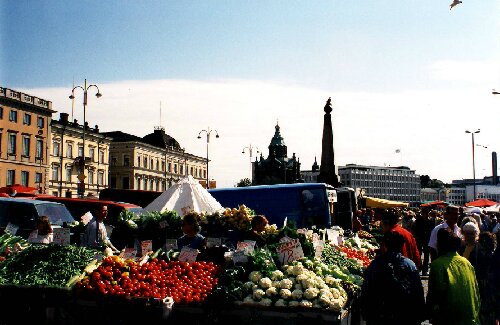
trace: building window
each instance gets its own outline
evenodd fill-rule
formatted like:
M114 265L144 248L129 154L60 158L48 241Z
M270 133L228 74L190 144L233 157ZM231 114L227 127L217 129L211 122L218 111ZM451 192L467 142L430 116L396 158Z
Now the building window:
M184 165L180 165L180 174L183 175L184 173Z
M154 169L154 161L152 158L150 161L150 169Z
M172 163L169 162L168 165L168 172L171 173L172 171Z
M13 110L10 110L9 115L9 121L12 122L17 122L17 111Z
M160 170L159 160L157 158L156 163L156 170Z
M178 172L178 165L176 164L174 164L174 173L177 174Z
M21 185L26 186L28 186L29 180L29 172L25 171L21 171Z
M203 170L203 178L206 178L206 170ZM312 177L311 175L311 179L312 181Z
M66 153L66 157L69 158L73 158L73 144L69 143L67 145Z
M37 120L37 124L38 128L43 128L44 126L44 118L42 117L38 117Z
M194 176L192 175L194 175L194 170L192 166L190 169L190 175Z
M36 174L35 172L35 183L40 184L42 183L42 173L37 172Z
M8 155L15 155L16 153L16 144L17 138L16 134L12 133L9 133L8 136Z
M153 185L154 181L152 180L148 183L150 183L150 189L149 187L150 191L153 191Z
M52 179L53 181L57 181L59 177L59 166L55 165L53 165L52 168Z
M144 179L143 182L143 186L144 190L147 190L147 179Z
M41 160L43 157L43 140L37 139L36 144L36 159L37 159Z
M22 151L22 155L25 157L29 157L30 155L30 137L28 136L23 136L23 142Z
M137 158L137 167L140 167L141 163L141 158L139 155Z
M104 173L103 171L99 171L98 173L98 177L97 179L98 185L103 185L104 183Z
M72 170L71 168L66 168L66 180L67 182L71 182Z
M163 160L161 163L161 170L164 171L165 171L165 163Z
M83 146L79 146L78 149L78 157L83 157L84 155L84 150Z
M93 148L89 148L89 156L92 162L96 161L95 160L95 149Z
M27 125L31 125L31 115L27 113L25 113L23 117L23 124Z
M53 143L53 155L55 156L59 156L59 150L60 152L59 148L60 150L59 146L59 142L55 141Z
M0 107L0 119L3 119L3 107Z
M89 170L88 173L88 184L94 184L94 172Z
M123 166L129 166L130 164L130 157L128 155L124 155L123 162Z
M8 170L7 173L7 181L6 185L14 185L15 181L15 170Z
M148 161L147 157L144 157L143 160L143 168L147 168L148 162Z
M100 150L99 153L99 163L104 164L105 162L105 154L104 150Z
M112 166L116 166L117 164L117 158L115 157L111 157L111 164Z

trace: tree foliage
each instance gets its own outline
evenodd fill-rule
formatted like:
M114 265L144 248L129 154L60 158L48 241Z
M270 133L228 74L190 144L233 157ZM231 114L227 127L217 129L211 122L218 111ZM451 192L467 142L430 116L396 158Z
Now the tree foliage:
M251 180L248 178L243 178L245 179L241 179L236 185L236 187L244 187L251 186L252 184Z

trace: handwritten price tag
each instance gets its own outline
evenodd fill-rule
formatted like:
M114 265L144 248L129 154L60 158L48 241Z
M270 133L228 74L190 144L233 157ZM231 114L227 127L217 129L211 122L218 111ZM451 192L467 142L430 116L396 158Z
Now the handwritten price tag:
M324 250L324 241L322 241L318 240L318 241L313 242L315 254L316 259L317 258L321 258L323 250Z
M93 215L89 212L88 212L84 214L81 218L82 223L85 225L87 225L90 221L91 220L93 219Z
M163 229L169 226L168 222L166 221L161 221L159 224L160 228Z
M120 254L120 256L121 258L126 260L127 259L134 259L137 253L138 252L134 249L136 248L125 248Z
M187 247L183 247L180 253L178 260L182 262L186 262L191 263L195 262L198 254L198 250Z
M288 241L281 242L280 246L277 248L277 252L279 255L281 265L286 265L296 260L303 258L304 254L299 239L292 239Z
M5 229L5 232L7 232L11 234L11 235L15 235L17 232L19 228L19 227L11 223L8 223Z
M221 246L222 242L221 238L212 238L208 237L207 240L207 248L209 248L217 246Z
M330 240L333 244L337 245L338 243L339 232L335 230L329 229L327 229L327 236L328 240Z
M152 240L148 240L144 241L141 241L141 256L143 256L147 254L148 252L152 251Z
M246 241L242 242L238 242L237 245L237 251L242 251L247 255L252 254L254 251L256 242L254 241Z
M70 243L70 229L68 228L54 228L53 231L53 243L58 244L62 246L68 246Z
M178 248L177 244L177 240L175 239L166 239L166 250L177 250Z

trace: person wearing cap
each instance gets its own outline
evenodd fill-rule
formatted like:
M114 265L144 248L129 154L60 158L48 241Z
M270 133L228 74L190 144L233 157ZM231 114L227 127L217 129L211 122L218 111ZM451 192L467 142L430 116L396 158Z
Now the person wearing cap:
M360 304L362 307L362 314L368 325L397 325L402 324L415 325L420 324L425 318L423 311L425 308L425 298L422 284L417 267L412 261L402 255L402 250L404 243L404 237L400 234L394 231L389 231L385 233L381 244L382 254L378 255L366 270L361 293Z
M447 228L451 230L461 239L461 231L457 224L459 216L459 208L456 206L450 205L446 207L444 217L444 221L438 225L432 230L428 245L430 250L431 256L431 260L434 260L437 256L437 234L440 229Z
M462 236L462 240L461 245L459 250L459 254L469 260L470 263L475 267L477 266L477 262L479 250L478 240L480 231L476 223L472 222L468 222L463 225L461 230Z
M416 241L412 234L398 224L399 216L395 210L385 210L382 216L382 232L385 233L390 231L394 231L402 235L404 242L402 250L402 254L406 257L413 261L420 271L421 265L421 260Z
M456 253L460 246L460 239L449 227L437 229L437 251L439 256L431 263L428 287L427 304L427 308L432 325L467 325L480 324L479 316L480 308L480 300L478 284L476 278L474 269L468 260Z

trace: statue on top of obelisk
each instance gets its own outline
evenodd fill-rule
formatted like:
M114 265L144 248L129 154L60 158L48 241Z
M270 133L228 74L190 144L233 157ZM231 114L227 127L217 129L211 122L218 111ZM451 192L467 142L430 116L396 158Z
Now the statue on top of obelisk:
M318 182L329 184L335 187L339 187L338 177L336 173L335 162L334 158L333 137L333 132L331 116L332 109L331 96L327 101L324 107L325 114L324 115L324 122L322 144L322 153L321 158L320 173L318 176Z

